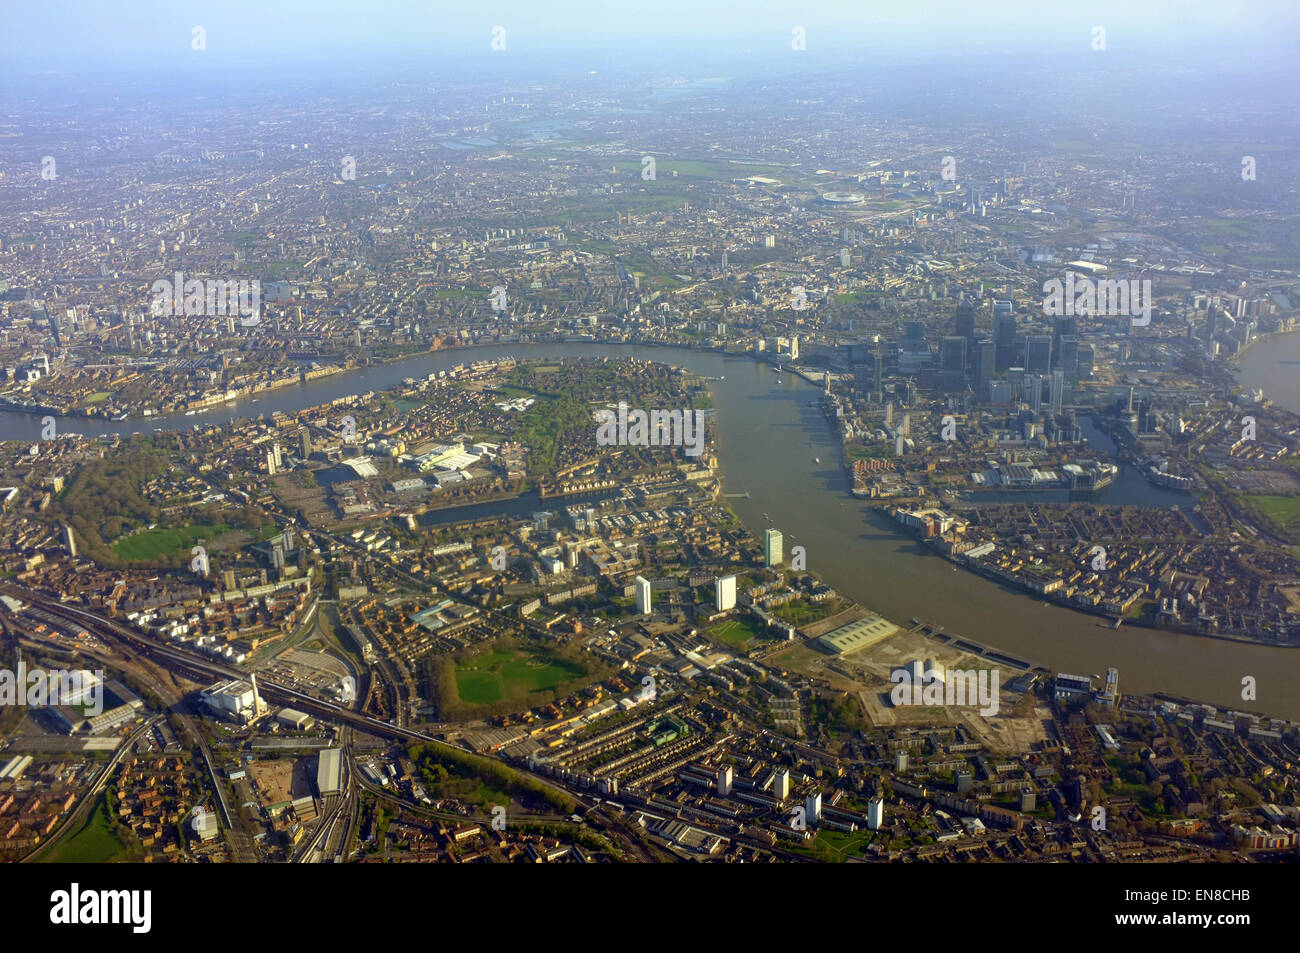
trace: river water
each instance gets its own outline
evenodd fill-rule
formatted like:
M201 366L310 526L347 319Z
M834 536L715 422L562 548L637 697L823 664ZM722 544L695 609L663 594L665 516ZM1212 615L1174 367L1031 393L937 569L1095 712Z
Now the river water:
M1239 379L1243 385L1251 389L1260 388L1268 399L1296 414L1300 414L1300 332L1273 335L1256 341L1240 359Z
M181 427L280 410L288 413L353 393L376 390L456 364L510 355L523 359L632 356L678 364L698 374L726 379L711 382L719 432L719 456L727 492L751 494L729 502L754 534L772 525L787 534L786 553L795 545L805 546L808 566L838 590L905 627L912 616L1059 671L1093 675L1117 667L1122 691L1162 691L1215 704L1300 719L1300 651L1130 627L1112 630L1100 618L1055 606L954 567L896 528L893 522L853 497L830 424L817 405L819 388L747 358L674 348L577 343L497 346L437 352L288 387L199 415L113 423L80 419L60 421L60 429L90 434ZM1245 378L1283 404L1284 380L1276 375L1279 348L1270 346L1247 354ZM40 434L40 417L9 412L0 416L0 438L34 440ZM1101 498L1102 502L1189 503L1188 496L1161 491L1136 500L1116 485ZM1257 679L1257 701L1241 702L1241 679L1248 674ZM1300 360L1300 334L1289 339ZM515 506L532 509L531 500Z

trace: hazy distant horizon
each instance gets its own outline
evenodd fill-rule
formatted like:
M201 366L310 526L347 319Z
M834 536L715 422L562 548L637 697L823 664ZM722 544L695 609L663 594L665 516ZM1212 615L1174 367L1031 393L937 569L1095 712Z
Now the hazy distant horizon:
M917 63L943 56L1027 57L1087 55L1095 26L1106 29L1106 55L1118 63L1184 60L1189 67L1217 71L1292 64L1300 27L1300 4L1274 0L1223 4L1209 0L1154 0L1138 6L1119 0L1061 7L1029 0L989 0L980 3L922 0L884 7L845 0L800 3L661 0L643 5L577 2L451 5L379 0L365 4L284 2L176 3L165 0L135 0L124 5L74 0L50 8L5 0L0 35L0 73L9 81L39 75L74 76L188 68L210 71L251 68L272 75L280 68L344 68L361 64L428 65L434 71L477 63L512 75L548 59L581 68L619 68L632 63L669 68L738 64L738 68L821 68L852 64ZM505 28L505 51L491 50L492 29ZM805 50L792 50L794 27L805 30ZM194 27L204 29L204 50L192 49Z

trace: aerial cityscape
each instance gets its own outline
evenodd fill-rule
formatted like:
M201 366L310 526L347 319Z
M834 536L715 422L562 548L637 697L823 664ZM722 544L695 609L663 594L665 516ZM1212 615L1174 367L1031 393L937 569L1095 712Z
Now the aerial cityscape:
M519 5L457 13L454 42L422 61L406 44L439 15L382 2L354 39L368 66L294 58L350 20L333 4L268 4L276 16L140 4L116 27L89 5L65 55L55 13L12 11L0 131L0 862L97 864L1166 863L1270 864L1300 859L1300 122L1294 109L1296 12L1265 3L1240 33L1214 33L1212 6L1197 41L1257 55L1161 59L1122 17L1026 15L1017 53L989 38L908 59L890 19L870 55L834 36L840 3L819 15L764 6L731 42L674 41L670 16L625 51L610 38L635 22L617 12L593 49ZM251 16L249 61L227 59L242 15Z

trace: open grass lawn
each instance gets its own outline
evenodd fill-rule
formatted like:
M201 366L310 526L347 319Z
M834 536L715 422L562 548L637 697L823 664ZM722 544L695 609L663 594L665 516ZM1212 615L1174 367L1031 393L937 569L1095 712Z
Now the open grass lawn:
M1250 495L1243 498L1248 504L1286 529L1300 529L1300 495L1283 496L1277 495Z
M797 600L778 607L775 613L779 618L797 625L801 625L824 618L829 614L826 609L809 605L801 600Z
M98 802L81 828L63 840L43 861L49 863L101 863L111 860L123 851L123 845L110 826L104 795L101 794Z
M503 687L499 675L486 671L467 671L458 668L456 674L458 692L463 702L474 704L486 704L501 700Z
M499 385L492 389L507 398L524 397L535 397L536 395L530 390L512 385Z
M174 554L181 551L188 552L199 539L213 539L229 531L230 527L223 525L214 526L195 524L188 524L182 527L166 528L160 527L123 538L114 543L112 547L117 556L129 561L142 561L154 559L163 554Z
M788 842L782 844L794 852L808 856L823 862L840 863L846 862L850 857L863 855L863 849L875 838L875 832L861 831L851 833L822 828L812 840L789 847Z
M457 688L462 701L471 704L485 704L522 696L532 692L551 689L583 674L579 668L569 663L537 656L524 652L492 652L477 658L470 664L456 667Z
M747 618L742 620L727 620L709 629L708 634L732 646L743 649L752 643L754 639L763 638L766 634L766 628Z

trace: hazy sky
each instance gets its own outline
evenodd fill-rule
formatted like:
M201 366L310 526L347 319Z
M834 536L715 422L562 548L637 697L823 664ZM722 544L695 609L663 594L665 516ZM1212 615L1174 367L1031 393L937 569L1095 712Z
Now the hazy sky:
M1295 50L1300 34L1300 0L808 0L477 0L469 3L405 0L0 0L0 58L11 72L78 72L139 67L220 66L271 61L328 63L341 57L452 60L491 53L492 27L505 27L506 56L561 57L565 52L661 54L667 61L688 50L695 56L791 56L792 27L805 27L808 60L877 56L918 60L942 50L1014 55L1089 52L1095 25L1106 28L1106 50L1118 58L1197 52L1223 64ZM192 49L193 28L205 29L206 50Z

